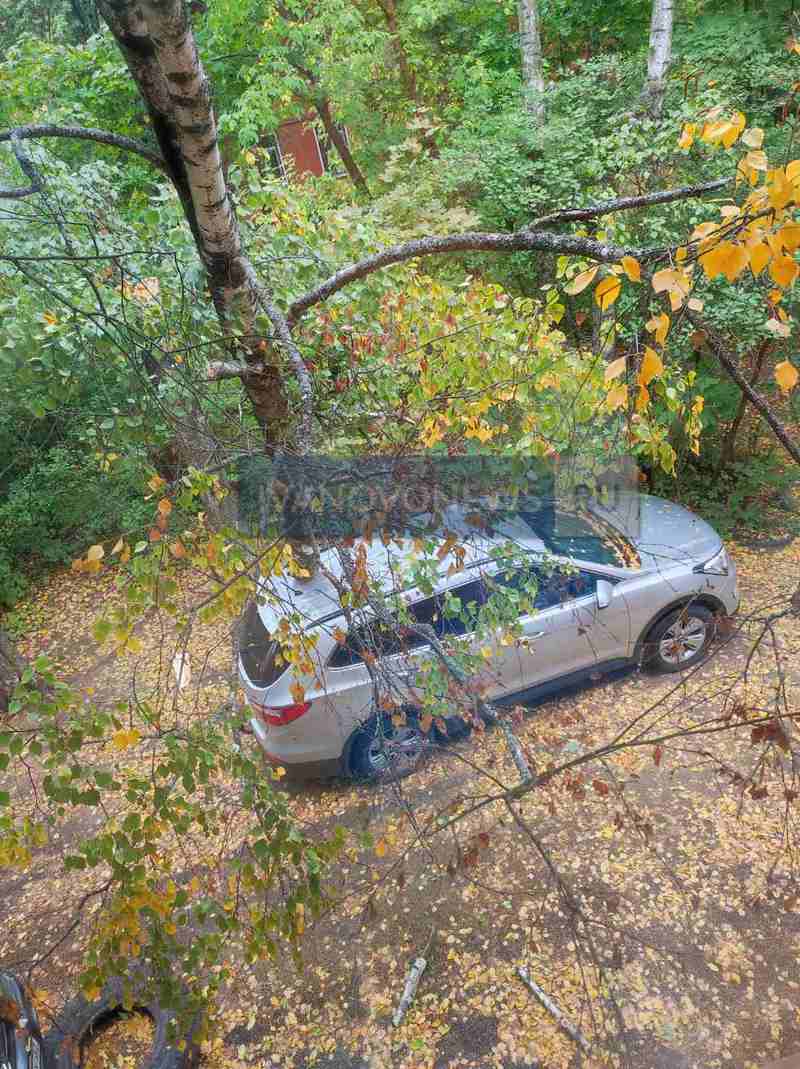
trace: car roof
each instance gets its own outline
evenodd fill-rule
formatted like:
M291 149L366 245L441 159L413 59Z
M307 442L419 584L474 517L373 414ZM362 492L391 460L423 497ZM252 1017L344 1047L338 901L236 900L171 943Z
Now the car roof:
M353 561L362 560L372 584L388 593L405 592L411 601L424 595L410 584L408 565L420 558L423 544L427 538L435 551L436 578L432 584L436 592L468 582L470 570L488 562L510 543L522 552L600 568L624 575L627 569L623 557L616 565L597 561L582 554L562 553L552 539L537 534L536 513L519 510L513 513L448 506L441 514L435 529L426 533L426 517L420 516L416 534L384 539L377 535L356 540L349 551ZM259 613L267 631L273 631L281 618L294 615L308 628L341 617L342 609L337 584L344 579L340 548L331 547L320 552L320 567L312 577L272 576L262 582ZM604 517L607 531L616 528L612 521Z

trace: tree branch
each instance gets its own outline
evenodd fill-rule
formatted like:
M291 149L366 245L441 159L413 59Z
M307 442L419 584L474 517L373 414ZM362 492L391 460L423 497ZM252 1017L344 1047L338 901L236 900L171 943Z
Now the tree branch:
M707 193L723 188L731 183L731 179L725 178L694 186L689 186L632 197L620 198L581 208L563 209L534 220L527 229L552 225L556 223L583 221L613 212L653 206L702 196Z
M596 261L615 263L628 254L643 262L657 260L670 250L663 248L625 248L588 238L569 235L558 235L526 229L510 233L467 232L460 234L428 237L389 247L340 270L318 286L295 300L290 306L289 321L294 322L308 309L325 300L352 282L389 266L423 256L475 251L504 253L523 251L536 251L554 254L585 256Z
M41 178L32 160L25 154L21 143L21 139L17 131L13 131L3 140L10 140L17 161L22 171L30 181L30 186L13 189L0 189L0 199L20 199L41 191L43 187Z
M246 364L229 361L216 361L209 363L206 372L206 377L207 381L220 381L233 378L238 378L243 379L256 373L255 369Z
M794 461L800 466L800 450L785 426L774 413L768 402L750 383L740 370L721 337L714 329L695 312L687 309L685 314L690 323L707 338L709 346L717 360L728 375L739 387L742 392L770 426L777 438Z
M16 139L34 139L54 137L91 141L126 151L135 153L166 174L168 172L162 155L141 142L121 135L95 128L85 128L76 126L44 124L21 126L9 131L0 132L0 142L14 141Z
M272 324L278 344L289 358L299 385L303 407L303 411L298 442L298 449L302 454L309 451L311 444L313 401L313 381L300 352L292 336L290 323L282 311L276 306L267 290L260 282L253 267L248 261L245 267L246 274L258 302Z

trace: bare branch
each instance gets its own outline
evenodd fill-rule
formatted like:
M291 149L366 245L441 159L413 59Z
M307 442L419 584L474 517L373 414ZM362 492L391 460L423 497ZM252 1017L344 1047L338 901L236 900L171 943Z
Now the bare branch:
M467 232L459 234L428 237L389 247L342 269L318 286L295 300L290 307L289 321L293 322L308 309L325 300L352 282L391 265L424 256L475 251L503 253L525 251L536 251L554 254L585 256L596 261L614 263L629 254L642 262L657 260L670 250L663 248L626 248L588 238L569 235L558 235L526 229L509 233Z
M141 142L121 135L95 128L86 128L77 126L44 124L20 126L8 131L0 132L0 142L14 141L14 139L64 138L82 140L87 140L137 154L162 172L167 173L166 163L160 153Z
M742 373L720 335L704 320L696 313L687 309L686 316L695 328L706 336L710 348L717 360L728 375L739 387L742 392L770 426L775 435L795 462L800 465L800 450L786 427L778 418L765 398L756 390Z
M726 178L694 186L688 186L632 197L620 198L581 208L562 209L533 221L528 229L556 224L562 222L572 222L583 221L614 212L653 206L698 197L723 188L731 183L732 179Z

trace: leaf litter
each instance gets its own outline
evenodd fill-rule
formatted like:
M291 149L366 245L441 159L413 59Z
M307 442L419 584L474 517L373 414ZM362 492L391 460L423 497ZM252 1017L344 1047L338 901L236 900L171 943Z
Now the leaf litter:
M575 1045L515 978L521 964L590 1041L595 1065L619 1062L626 1039L643 1067L659 1048L690 1064L747 1069L800 1049L800 888L797 871L797 802L741 790L755 754L746 729L716 738L651 747L625 750L591 766L585 782L557 782L527 796L518 809L543 843L579 907L579 915L501 802L485 806L443 835L420 832L487 793L484 774L511 785L515 774L498 732L489 732L432 755L419 772L402 783L375 788L342 784L287 786L295 816L305 828L321 835L340 823L351 837L329 877L330 908L306 926L302 973L286 958L245 967L230 946L231 977L213 1010L215 1030L205 1049L209 1066L305 1066L332 1056L405 1069L538 1064L556 1068L574 1063ZM27 657L47 651L94 701L129 695L133 670L138 688L175 686L169 625L155 617L139 628L142 653L121 659L106 654L91 638L91 623L114 593L110 571L96 576L56 575L20 608L28 629L20 646ZM750 645L742 633L667 700L676 680L635 673L547 702L516 728L522 746L541 769L570 746L586 749L608 739L661 696L668 722L690 724L721 701L744 664ZM57 861L85 831L77 817L61 827L27 873L4 873L0 885L0 959L9 968L32 959L43 938L66 930L76 904L87 890L82 873L63 874ZM191 685L176 698L187 718L208 716L227 698L230 667L229 623L198 625L185 650L192 665ZM746 609L784 603L798 585L800 542L772 553L734 546ZM79 928L44 963L35 980L45 1015L72 993L84 935ZM790 703L796 708L800 685L800 621L788 616L776 624ZM770 699L776 686L776 661L765 652L754 656L736 700L751 704ZM434 928L426 973L400 1028L390 1023L409 968ZM109 746L94 756L96 762L146 760L146 745L132 736L119 756ZM92 1065L128 1065L122 1038L115 1052L113 1035L92 1056ZM235 825L224 843L205 843L206 853L237 848ZM85 926L90 928L95 907L88 905Z

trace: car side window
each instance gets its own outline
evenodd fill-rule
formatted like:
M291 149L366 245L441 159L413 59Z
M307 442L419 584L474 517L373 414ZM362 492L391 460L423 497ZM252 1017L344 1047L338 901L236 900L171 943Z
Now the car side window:
M533 605L536 610L542 610L559 606L571 601L595 594L597 578L593 573L583 570L569 572L555 571L549 572L538 566L513 568L496 574L493 581L520 591L527 591L533 583L537 587Z
M408 651L416 646L425 645L424 640L401 626L398 630L377 620L373 620L352 629L343 643L332 654L328 663L331 668L349 667L363 662L365 652L377 658L385 657Z
M486 601L486 593L480 578L472 581L413 604L409 607L412 616L420 623L434 627L435 634L440 638L450 635L463 635L472 631L475 627L479 608Z
M408 608L412 618L420 624L433 627L435 634L440 638L450 635L463 635L472 630L480 605L484 603L486 596L482 582L478 579L461 586L411 604ZM328 663L331 668L349 667L362 662L364 653L370 653L380 658L408 652L427 644L426 639L413 631L411 627L399 624L397 630L374 620L351 630L344 643L335 649Z

